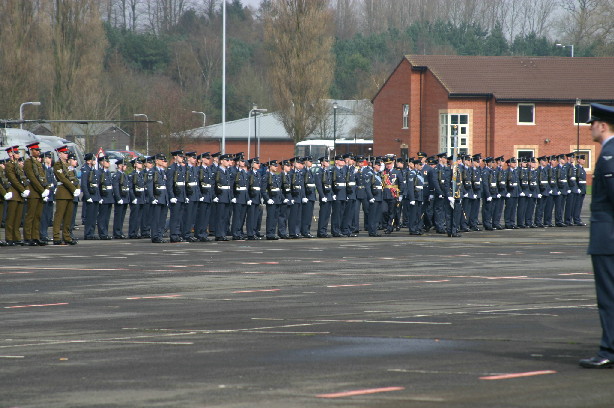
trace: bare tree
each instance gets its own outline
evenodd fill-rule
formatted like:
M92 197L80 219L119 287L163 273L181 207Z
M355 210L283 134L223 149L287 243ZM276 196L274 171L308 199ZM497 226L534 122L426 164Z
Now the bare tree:
M327 0L276 0L271 2L271 9L266 17L265 40L269 57L269 76L280 118L286 130L296 142L303 140L314 131L322 116L326 114L326 105L321 101L326 97L331 84L333 71L332 40L332 19Z

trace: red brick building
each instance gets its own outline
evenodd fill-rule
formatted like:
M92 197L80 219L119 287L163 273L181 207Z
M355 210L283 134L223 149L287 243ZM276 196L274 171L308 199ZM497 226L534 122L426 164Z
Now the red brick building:
M460 150L472 154L481 153L486 156L536 156L570 152L578 150L588 155L586 168L590 171L593 167L598 147L591 139L589 126L584 124L590 115L590 102L614 105L614 58L442 56L407 55L399 64L372 100L374 107L374 152L378 155L389 153L415 155L418 150L432 154L445 151L452 153L452 128L457 125Z

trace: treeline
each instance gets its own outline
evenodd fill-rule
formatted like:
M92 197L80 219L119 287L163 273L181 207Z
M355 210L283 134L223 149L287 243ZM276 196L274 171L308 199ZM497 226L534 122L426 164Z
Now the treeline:
M41 100L41 107L28 107L25 117L62 118L131 118L134 113L145 113L152 119L164 121L164 125L150 125L151 139L158 143L155 136L200 126L203 117L191 111L206 111L208 125L221 121L222 77L221 33L222 17L220 0L24 0L0 0L0 93L0 117L15 118L21 101ZM614 4L607 0L319 0L330 16L320 31L331 39L332 47L320 49L325 53L332 53L331 77L327 97L335 99L370 99L403 56L409 54L568 56L570 51L555 44L574 44L576 56L614 56L614 28L608 16L614 15ZM267 36L279 13L279 0L263 0L256 8L247 6L240 0L227 1L227 121L244 117L254 104L276 111L296 99L288 94L284 101L274 95L281 92L271 84L270 71L282 69L271 53L284 40L297 35L296 29L275 30L275 37ZM303 12L312 4L305 0L283 0L285 4L295 4L297 12ZM309 57L328 61L329 56L311 53Z

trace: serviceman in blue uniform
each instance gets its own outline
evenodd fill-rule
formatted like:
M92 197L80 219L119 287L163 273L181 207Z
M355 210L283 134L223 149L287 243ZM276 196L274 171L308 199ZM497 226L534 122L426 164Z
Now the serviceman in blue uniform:
M98 211L101 198L99 186L100 178L100 171L96 165L96 160L94 154L90 153L86 153L84 157L86 163L82 166L81 179L81 190L83 194L82 199L83 204L82 211L85 211L84 240L94 240L99 238L95 234Z
M141 222L141 238L151 238L151 221L150 216L151 204L149 200L149 195L145 193L145 198L143 207L142 211ZM144 169L144 176L145 185L147 186L152 175L155 167L155 156L145 156Z
M568 184L568 193L566 198L564 216L564 223L568 226L573 226L573 213L576 199L577 195L577 168L575 164L575 155L573 152L566 154L566 169Z
M262 189L264 174L260 172L261 164L258 156L247 161L249 170L248 175L248 194L249 196L246 219L246 234L248 240L258 240L262 238L260 232L259 221L262 217L262 202L263 198L262 193Z
M585 161L585 155L579 155L577 159L578 162L576 166L577 168L577 196L574 202L573 221L575 226L586 226L586 224L582 221L581 217L581 213L586 192L587 177L585 167L584 169Z
M534 221L535 217L535 211L539 194L538 176L538 172L537 168L538 164L535 157L531 157L529 160L529 190L527 202L528 202L525 217L525 226L532 228L538 228Z
M53 215L55 196L55 192L57 184L53 171L52 163L53 159L53 155L51 151L43 152L43 167L48 184L49 194L48 196L43 198L43 212L42 214L40 231L41 241L46 242L51 241L48 237L48 228L53 224Z
M376 159L373 163L373 171L367 172L364 176L364 181L365 191L369 203L369 207L368 211L369 215L367 227L369 237L379 237L383 236L378 231L378 226L381 220L383 197L383 181L381 172L382 162Z
M383 213L384 221L385 234L391 234L395 227L394 223L395 219L395 214L397 203L402 201L401 188L401 184L402 182L398 172L394 167L394 161L392 157L388 157L385 162L385 168L382 173L383 185L383 199L386 207Z
M555 225L558 227L567 227L564 221L565 205L567 201L567 197L570 191L568 187L568 179L567 170L566 155L561 153L558 157L559 161L559 164L557 169L558 179L559 198L555 200Z
M130 179L125 172L127 167L124 163L124 159L118 159L116 162L117 170L113 175L112 179L114 200L113 235L113 239L124 239L128 238L123 234L123 226L127 210L130 200Z
M266 204L266 230L265 235L267 240L277 240L279 239L277 235L280 207L282 204L283 199L282 188L282 178L279 172L279 164L276 160L268 161L268 169L263 177L261 191L263 199Z
M319 203L319 208L317 232L317 238L329 238L332 236L328 232L328 227L331 217L333 198L333 193L332 184L333 186L332 172L330 168L330 161L325 157L320 157L319 160L321 166L320 170L316 174L316 188L318 193Z
M424 176L420 169L421 165L421 160L410 160L408 163L407 184L407 188L411 190L411 194L407 193L408 215L408 227L410 235L422 235L422 228L421 213L422 203L424 200Z
M342 237L342 224L343 216L347 202L347 169L342 155L338 155L334 157L335 165L331 168L332 184L332 189L333 197L331 217L331 231L333 237Z
M549 176L550 170L548 164L548 159L545 155L538 158L539 166L536 170L537 174L537 183L539 191L538 190L535 214L534 223L538 228L544 228L544 222L545 210L550 191Z
M215 196L213 200L216 207L216 215L217 219L212 221L216 222L215 231L215 241L229 241L226 236L230 221L229 217L230 213L229 209L233 195L234 176L229 167L231 156L226 154L220 156L220 163L215 174Z
M187 162L185 168L185 173L186 181L185 188L186 196L185 205L182 222L182 237L185 242L197 242L195 226L200 195L200 190L198 184L198 170L197 155L195 151L185 152L185 159Z
M138 157L131 160L134 171L129 175L130 181L129 199L130 203L129 205L130 209L128 235L128 239L138 239L142 237L142 229L141 231L143 212L143 208L145 204L146 192L146 178L144 170L144 161L142 157Z
M544 226L553 227L554 225L552 221L553 217L553 211L556 206L556 202L559 198L560 194L558 187L558 155L553 155L549 157L548 173L549 189L544 211Z
M182 230L184 213L187 200L189 201L186 194L186 167L184 161L184 154L183 150L177 150L170 153L173 158L173 163L167 168L167 192L169 199L169 206L170 216L169 220L170 242L184 242Z
M197 178L200 191L200 196L198 206L198 211L195 228L196 232L196 236L200 242L206 242L210 241L208 228L210 224L210 217L213 204L215 179L211 163L212 160L210 152L206 152L199 155L200 165L197 171Z
M307 201L303 203L301 211L301 236L304 238L315 238L311 233L311 225L313 217L315 202L317 200L316 189L316 176L313 170L313 159L311 156L303 157L304 166L303 170L303 176L305 188L305 197Z
M289 237L292 239L297 239L301 238L301 220L302 222L301 212L303 204L308 201L305 194L305 186L303 168L304 170L304 160L300 157L294 157L291 161L293 169L289 171L291 187L291 203L288 220L288 225Z
M505 208L504 212L505 228L508 229L519 229L516 224L518 199L520 195L519 176L519 172L517 168L517 160L514 156L505 161L508 166L506 173L507 191L505 198Z
M591 211L590 238L588 252L591 257L593 266L596 290L597 302L602 329L602 336L598 353L595 357L580 360L580 366L587 368L614 368L614 215L614 107L598 104L591 104L591 133L593 141L601 144L601 151L595 166L593 177Z
M98 236L100 240L111 240L112 238L109 234L109 225L112 207L115 202L113 194L113 179L112 174L109 169L110 165L109 157L105 155L98 158L102 168L100 174L100 179L99 183L100 195L98 214L97 218Z
M234 175L234 195L231 201L233 207L232 218L232 226L231 231L233 240L243 240L247 238L246 234L243 232L243 228L246 218L249 197L249 193L248 189L249 185L249 176L245 158L242 155L237 158L238 167Z
M464 188L463 172L460 167L461 161L460 156L455 164L452 160L452 157L450 157L451 166L443 166L439 177L445 202L447 237L459 237L463 236L459 233L460 227L460 223L463 210L462 205L462 198L465 193L463 190Z
M495 203L493 211L493 228L496 230L503 230L503 226L501 224L501 220L504 211L505 197L507 193L507 170L503 155L498 157L494 159L496 164L494 170L495 170L498 187L497 200Z
M526 223L526 216L530 191L530 170L528 166L528 160L524 157L519 159L520 163L520 167L518 169L519 185L520 191L518 201L516 225L522 229L530 227Z
M151 217L150 229L151 239L152 243L167 243L168 241L164 239L164 232L168 208L167 175L166 169L167 167L167 159L164 154L159 153L154 156L155 160L155 166L151 170L147 180L148 182L147 186L148 200L150 204L150 219Z

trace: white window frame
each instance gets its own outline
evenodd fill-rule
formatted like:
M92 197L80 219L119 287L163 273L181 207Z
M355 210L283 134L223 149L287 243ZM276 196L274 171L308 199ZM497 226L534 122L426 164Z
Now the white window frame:
M586 163L584 167L587 172L592 172L594 167L593 164L592 160L593 156L593 151L589 149L584 149L581 147L579 151L573 150L577 155L584 155L588 158L586 158Z
M590 118L591 114L591 108L590 104L581 104L579 105L574 105L573 108L573 117L574 125L576 126L580 125L581 126L590 126L590 124L583 122L578 123L577 121L576 114L577 110L576 106L587 106L589 109L588 117Z
M402 121L402 129L408 129L409 127L409 112L410 108L409 104L403 104L402 107L403 120Z
M459 127L458 131L459 153L468 153L471 148L472 139L471 128L472 115L470 111L463 111L441 112L440 110L440 120L439 124L440 130L440 152L445 150L448 155L453 155L452 146L453 137L452 134L452 126L457 125ZM460 116L467 116L467 124L461 124ZM458 123L454 124L452 122L452 116L459 116ZM465 139L466 144L461 144L461 139ZM465 128L465 133L461 130Z
M528 126L535 125L536 108L534 103L518 103L517 106L517 125L523 126L526 125ZM532 108L533 117L532 118L532 122L520 122L520 107L522 106L531 106Z

